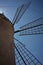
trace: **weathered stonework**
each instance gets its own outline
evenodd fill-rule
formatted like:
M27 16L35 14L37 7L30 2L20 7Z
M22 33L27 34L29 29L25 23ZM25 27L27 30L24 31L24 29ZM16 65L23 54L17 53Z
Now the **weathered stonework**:
M0 65L15 65L15 61L14 48L14 37L13 39L14 34L14 30L13 26L8 18L7 18L2 14L0 14Z

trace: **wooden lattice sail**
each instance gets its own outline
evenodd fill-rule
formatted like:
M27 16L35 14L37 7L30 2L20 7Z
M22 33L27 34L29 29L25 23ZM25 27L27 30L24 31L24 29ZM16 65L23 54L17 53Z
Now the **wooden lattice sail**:
M4 14L0 14L0 65L42 65L42 63L29 50L27 50L27 48L24 46L24 44L21 43L19 40L14 37L15 33L17 33L20 32L20 36L24 35L43 34L43 17L36 20L35 20L35 22L34 21L25 25L24 26L20 27L20 30L18 30L16 31L14 30L14 25L19 22L20 19L23 15L25 12L27 10L28 6L30 6L31 2L29 2L28 4L23 4L20 7L18 7L16 13L13 19L12 24L11 21ZM15 40L16 40L16 43L15 43ZM16 44L17 43L17 44Z
M14 37L13 39L14 31L13 26L8 18L7 18L2 14L0 14L0 65L15 65L15 61L14 52L14 43L13 45L14 41Z
M16 65L43 65L33 54L28 50L30 49L27 49L25 45L20 41L18 39L14 38L15 42L15 53Z

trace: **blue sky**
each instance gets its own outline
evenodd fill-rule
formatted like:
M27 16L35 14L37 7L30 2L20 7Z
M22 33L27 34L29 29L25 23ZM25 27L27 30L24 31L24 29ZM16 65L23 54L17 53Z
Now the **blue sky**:
M21 37L17 35L19 34L16 34L15 37L26 45L26 47L39 59L43 64L43 34L37 35L33 35L29 36L31 35L25 36L22 37L21 35ZM31 0L31 5L30 6L20 20L18 24L15 25L15 30L18 29L19 29L19 27L25 24L35 20L36 19L40 17L43 17L43 0ZM12 21L14 16L17 8L18 7L22 4L25 3L29 2L29 0L0 0L0 12L3 12L6 16L7 17L11 20L12 23Z

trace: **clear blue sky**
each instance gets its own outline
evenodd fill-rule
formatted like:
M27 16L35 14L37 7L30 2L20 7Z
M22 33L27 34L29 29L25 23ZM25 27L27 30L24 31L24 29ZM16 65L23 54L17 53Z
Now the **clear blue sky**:
M43 64L43 35L42 34L38 35L34 35L30 36L29 35L24 37L25 36L21 37L17 35L19 34L16 34L15 37L25 44L28 49L42 62ZM43 17L43 0L31 0L31 5L30 6L20 20L18 24L15 25L15 29L19 29L19 27L34 20L40 17ZM0 12L3 12L6 16L7 17L12 21L16 11L17 7L18 7L23 3L29 2L29 0L0 0ZM5 7L4 8L4 6L5 6ZM7 6L9 7L6 7ZM11 6L11 7L10 8L10 6ZM12 7L13 6L15 7Z

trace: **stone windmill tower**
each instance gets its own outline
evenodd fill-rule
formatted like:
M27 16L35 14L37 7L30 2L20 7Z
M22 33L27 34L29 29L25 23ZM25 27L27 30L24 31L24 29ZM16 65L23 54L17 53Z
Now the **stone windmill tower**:
M31 52L27 49L26 48L23 43L22 43L18 40L15 38L14 37L14 34L20 32L20 35L29 35L33 34L31 35L36 34L43 34L43 17L40 18L34 21L23 26L22 26L20 30L14 31L14 24L17 23L18 23L18 22L28 7L31 3L31 2L28 4L24 4L22 5L18 8L17 9L15 16L12 23L11 22L4 14L0 14L0 65L42 65L42 64ZM14 44L14 40L15 39L18 44ZM35 29L35 33L34 31ZM31 30L31 34L30 32ZM39 22L38 23L38 21L39 21ZM41 22L40 23L40 21L41 21ZM28 32L27 33L27 31L28 31Z

